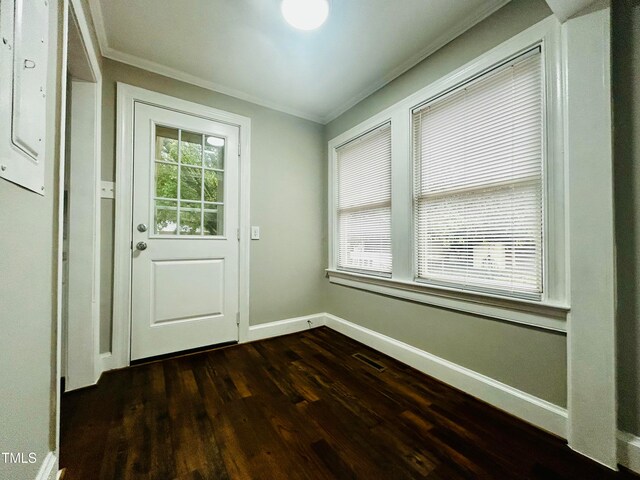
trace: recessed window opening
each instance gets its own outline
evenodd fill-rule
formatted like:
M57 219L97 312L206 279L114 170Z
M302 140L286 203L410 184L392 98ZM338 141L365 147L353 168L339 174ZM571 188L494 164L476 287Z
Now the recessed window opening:
M390 275L391 269L391 124L387 123L336 149L338 178L337 199L338 243L338 267L343 269Z
M415 263L417 280L461 288L539 299L543 293L544 183L543 179L544 139L544 95L540 48L531 51L416 109L412 113L414 180Z

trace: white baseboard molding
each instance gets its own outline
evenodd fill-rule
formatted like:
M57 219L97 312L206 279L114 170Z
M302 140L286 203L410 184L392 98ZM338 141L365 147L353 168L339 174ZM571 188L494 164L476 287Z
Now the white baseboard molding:
M566 409L439 357L397 340L328 313L323 313L262 324L249 327L248 341L260 340L310 329L308 321L311 321L311 328L325 325L332 329L404 363L532 424L566 439L566 434L568 414Z
M48 453L41 464L40 468L34 480L55 480L57 473L57 466L58 464L57 457L54 452L48 452Z
M102 372L96 372L96 378L92 381L74 382L72 377L66 376L65 379L65 388L64 393L97 385L99 379Z
M461 366L397 340L330 314L326 314L326 325L334 330L347 336L448 384L551 433L566 439L567 421L568 417L566 409Z
M254 341L279 336L298 332L325 325L326 313L320 313L311 315L293 318L284 320L249 326L248 338L247 341Z
M618 460L620 464L633 471L640 474L640 437L639 437L627 432L619 431L618 434Z
M98 378L99 380L100 375L105 372L117 368L116 364L115 359L111 352L108 352L99 354L99 365L101 369L100 374Z
M412 367L530 423L561 437L566 439L568 414L566 409L449 361L387 336L328 313L320 313L310 315L250 326L247 341L254 341L298 332L321 326L326 326ZM635 472L640 473L640 437L626 432L618 432L618 451L619 463ZM36 480L47 480L55 478L51 474L57 464L57 459L54 453L50 452L42 465ZM115 368L111 354L107 353L100 356L102 372Z

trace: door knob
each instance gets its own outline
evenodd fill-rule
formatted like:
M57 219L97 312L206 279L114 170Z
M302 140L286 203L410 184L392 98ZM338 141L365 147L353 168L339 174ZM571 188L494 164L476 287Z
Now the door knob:
M137 249L142 251L147 249L147 243L143 241L141 241L137 243L136 246Z
M137 226L137 230L140 232L145 232L147 230L147 226L143 223L142 223Z

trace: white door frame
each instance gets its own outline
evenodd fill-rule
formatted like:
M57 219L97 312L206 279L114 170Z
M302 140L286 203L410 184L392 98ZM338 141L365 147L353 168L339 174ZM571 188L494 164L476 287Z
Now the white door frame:
M136 102L140 102L222 123L239 126L239 146L240 160L239 183L240 192L239 213L239 342L245 342L248 338L249 316L249 290L250 214L250 148L251 122L250 118L118 82L117 87L116 171L114 261L114 268L112 368L120 368L130 365L131 311L132 234L133 178L134 107Z
M58 376L65 375L65 389L70 390L95 384L101 372L99 355L100 233L101 126L102 78L97 46L93 44L88 20L84 13L80 0L70 0L63 3L63 24L62 95L59 179L58 246L57 311L60 354ZM68 313L66 323L62 317L63 287L62 283L63 247L65 156L69 154L70 191L73 201L68 212L69 218L69 244ZM67 70L74 65L82 67L84 78L71 78L71 111L66 111ZM70 147L66 144L66 120L69 116L69 134L72 141ZM68 41L75 41L74 56L69 58ZM66 343L63 351L61 343L66 332Z
M99 185L101 173L101 108L102 78L97 44L93 44L89 22L83 9L81 0L63 0L59 5L61 32L60 43L60 81L59 156L57 196L58 208L57 214L56 289L56 348L55 395L56 399L55 416L55 457L59 455L61 398L60 381L63 374L63 358L62 343L63 322L62 313L63 291L63 247L65 171L66 139L66 117L72 113L66 111L67 73L69 63L67 43L69 39L69 30L71 22L75 22L85 55L93 75L93 81L87 84L93 91L93 101L88 107L93 115L92 153L87 160L95 171L95 203L89 191L89 199L95 206L95 210L84 212L94 217L87 219L96 233L91 240L94 250L99 253L100 243L99 229L100 221ZM85 268L85 276L93 285L93 293L96 304L91 306L92 318L82 326L82 330L70 329L74 345L80 345L83 339L87 342L73 359L72 374L77 362L85 363L91 367L82 371L89 375L77 377L78 382L95 383L99 375L99 352L97 340L99 329L99 300L100 263L97 258ZM94 178L86 178L87 182L92 183ZM57 471L57 457L54 467Z

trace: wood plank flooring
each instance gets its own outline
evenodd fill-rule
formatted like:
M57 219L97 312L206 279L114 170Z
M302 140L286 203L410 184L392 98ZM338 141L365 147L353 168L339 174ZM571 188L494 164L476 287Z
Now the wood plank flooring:
M354 479L528 479L638 479L628 473L613 473L571 451L562 441L545 433L329 329L324 327L297 334L150 363L104 374L98 386L64 395L62 405L62 436L60 465L67 468L65 480L95 480ZM351 355L360 352L387 367L381 373Z

